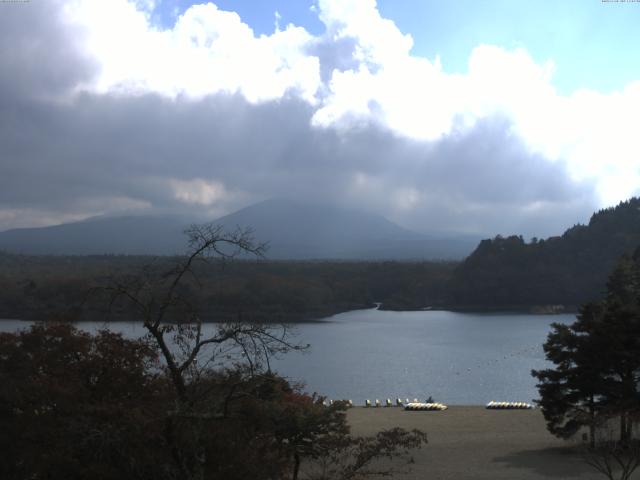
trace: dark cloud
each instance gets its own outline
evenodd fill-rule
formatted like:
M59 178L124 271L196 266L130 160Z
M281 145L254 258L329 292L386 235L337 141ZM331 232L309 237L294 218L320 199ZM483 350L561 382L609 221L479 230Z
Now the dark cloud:
M64 93L81 82L90 80L98 71L98 65L82 52L81 46L86 34L81 28L66 23L62 16L62 0L49 0L42 2L8 2L0 5L0 99L4 108L10 108L13 99L26 96L40 98L47 97Z
M552 162L527 150L504 118L487 119L469 128L459 128L437 142L421 142L401 137L373 122L348 129L318 128L312 126L313 107L294 97L253 105L238 95L215 95L197 101L186 98L168 99L152 94L134 96L83 94L65 102L51 101L50 96L64 92L94 76L97 68L74 47L84 32L68 29L56 15L55 2L32 3L3 9L0 24L0 104L5 110L0 119L0 229L15 224L15 220L3 221L2 211L32 211L52 218L114 211L128 205L150 205L156 210L226 212L269 197L283 195L345 204L376 211L415 229L425 231L472 231L490 235L498 233L553 234L587 217L596 205L592 185L573 183L562 164ZM197 179L223 184L227 192L208 207L177 200L171 181ZM319 44L316 48L325 68L349 69L352 46L347 39L331 50ZM32 22L27 29L19 23L27 18ZM12 48L6 47L6 38L13 38ZM18 8L31 9L26 16Z
M154 95L127 97L86 95L70 105L33 104L14 120L22 126L0 131L4 160L0 166L0 203L10 207L80 208L83 199L122 197L148 202L159 208L193 209L177 200L166 182L172 179L190 180L196 178L223 183L230 192L241 191L247 195L224 202L225 209L241 207L243 201L287 194L300 197L354 203L403 220L413 228L453 229L472 228L487 233L523 224L538 211L536 204L561 207L581 198L585 215L591 208L589 186L573 184L560 164L551 163L538 155L528 153L503 119L488 120L433 143L409 141L372 124L347 131L311 128L312 108L295 98L252 106L239 96L214 96L197 102L186 100L170 101ZM396 208L394 194L402 189L414 191L422 198L406 211ZM575 210L544 211L570 225L576 214ZM365 185L357 185L360 177L365 178Z

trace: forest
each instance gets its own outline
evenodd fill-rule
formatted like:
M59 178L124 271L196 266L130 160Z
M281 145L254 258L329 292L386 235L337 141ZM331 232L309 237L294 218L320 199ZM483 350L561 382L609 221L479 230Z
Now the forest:
M406 308L427 306L443 302L447 283L455 266L453 262L421 262L413 263L391 262L275 262L242 260L224 261L211 260L197 266L199 285L193 287L193 298L205 321L243 320L273 322L312 320L347 310L373 307L375 302L383 302L386 308ZM106 309L107 303L98 290L115 282L140 275L160 274L171 269L177 259L172 257L118 256L20 256L5 254L0 256L0 318L18 318L28 320L43 320L57 318L98 320L129 319L126 310Z
M450 303L458 307L482 309L495 307L521 309L534 306L556 306L560 309L571 310L592 298L598 298L605 290L607 277L622 254L631 254L640 243L640 198L633 198L614 207L601 210L593 214L587 225L576 225L566 230L562 236L551 237L545 240L534 238L528 243L520 236L496 237L492 240L483 240L473 253L455 269L450 282Z

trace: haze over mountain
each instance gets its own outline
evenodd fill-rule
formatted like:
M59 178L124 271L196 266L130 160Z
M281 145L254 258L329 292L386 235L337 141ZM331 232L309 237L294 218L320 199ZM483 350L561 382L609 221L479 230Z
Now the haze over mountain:
M334 206L299 202L279 198L265 201L245 208L217 220L229 229L239 226L252 226L257 240L269 242L268 258L277 259L295 258L338 259L444 259L462 258L472 251L479 239L471 236L447 236L425 235L400 227L381 216Z
M459 259L470 253L480 239L468 236L423 235L400 227L381 216L325 204L299 202L288 199L271 199L242 209L215 221L230 230L240 227L251 227L257 242L268 242L267 259L359 259L363 260L386 259L406 260L415 259ZM95 217L84 221L49 227L18 229L0 232L0 249L15 253L34 254L137 254L164 255L184 252L187 246L183 232L195 219L179 216L123 216L119 217Z
M164 255L184 252L186 245L183 229L191 223L183 216L136 216L94 217L83 221L45 227L16 229L0 232L0 249L12 253L30 254L79 255L101 254Z

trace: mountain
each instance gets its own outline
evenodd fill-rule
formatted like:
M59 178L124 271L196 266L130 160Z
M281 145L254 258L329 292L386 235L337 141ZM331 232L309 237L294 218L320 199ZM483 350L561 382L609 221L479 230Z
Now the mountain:
M408 260L413 259L459 259L469 254L478 241L474 236L443 237L423 235L400 227L381 216L335 206L299 202L287 199L275 198L253 205L221 218L216 221L229 229L239 226L251 226L257 241L269 242L268 259L361 259L365 260L382 259Z
M185 218L177 216L139 216L105 217L100 216L77 222L47 227L14 229L0 233L0 249L8 252L25 254L84 255L97 254L166 255L184 252L187 246L183 230L190 223Z
M542 240L533 239L530 243L526 243L521 236L497 237L491 240L483 240L469 257L455 269L451 282L451 303L456 306L463 306L488 308L497 307L518 307L541 305L563 305L574 307L587 301L599 299L605 290L606 279L622 254L631 254L640 244L640 198L633 198L614 207L598 211L592 215L588 225L577 225L565 231L563 235Z
M245 208L213 221L230 230L240 227L252 227L256 241L268 243L267 259L307 259L370 260L389 259L400 260L423 259L451 259L462 258L470 252L477 243L477 238L463 236L453 237L427 236L402 228L381 216L334 206L300 202L288 199L271 199ZM122 217L96 217L85 221L50 227L19 229L0 232L0 250L17 253L34 254L140 254L160 255L180 253L186 251L186 237L181 233L192 221L180 216L126 216Z

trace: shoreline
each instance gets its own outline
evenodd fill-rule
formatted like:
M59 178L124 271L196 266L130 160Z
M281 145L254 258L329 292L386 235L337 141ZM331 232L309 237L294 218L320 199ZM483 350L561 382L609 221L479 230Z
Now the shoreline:
M507 309L503 310L484 310L478 309L472 310L448 308L437 308L417 310L395 310L372 307L374 308L362 308L340 311L323 316L305 316L295 320L289 319L284 319L269 321L261 321L255 322L267 325L292 325L315 324L328 324L333 323L331 317L347 313L368 310L375 310L391 312L427 312L431 311L460 313L484 315L540 315L549 316L571 314L578 313L573 311L551 312L546 312L519 310L511 310ZM77 319L67 320L45 319L15 318L0 318L0 322L10 321L29 322L37 323L42 322L61 322L74 324L81 323L98 323L102 324L117 323L126 323L139 322L139 320L118 318L110 319ZM202 324L209 324L224 323L224 320L203 320ZM174 324L179 322L166 321L167 324Z
M405 308L397 307L385 308L383 303L378 310L384 311L407 312L432 311L446 311L460 313L495 314L517 314L530 315L534 314L545 315L570 314L578 313L578 307L569 305L513 305L495 306L472 305L468 306L460 305L439 305L417 308Z

